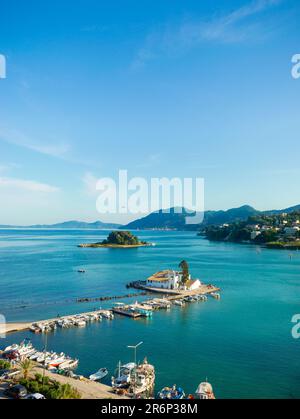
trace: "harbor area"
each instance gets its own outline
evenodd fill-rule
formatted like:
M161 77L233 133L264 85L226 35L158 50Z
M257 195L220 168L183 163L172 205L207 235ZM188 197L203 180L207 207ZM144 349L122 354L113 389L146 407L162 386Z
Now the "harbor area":
M89 323L102 321L104 319L113 320L115 315L128 317L133 319L144 318L151 318L154 311L158 310L169 309L173 306L184 306L188 303L197 302L206 302L209 296L217 300L221 299L220 292L220 288L213 285L203 283L200 279L192 277L189 271L189 264L184 260L179 264L180 270L175 270L169 269L158 271L143 281L135 281L126 285L127 288L134 288L141 291L140 295L134 294L127 294L139 296L154 294L156 297L133 303L127 304L123 302L114 302L112 306L108 309L101 309L90 312L64 316L32 323L9 323L5 325L6 333L10 333L28 329L35 334L51 332L58 328L82 327L86 327ZM105 297L107 301L116 299L118 297Z
M28 330L36 334L51 332L58 328L85 327L89 324L95 322L100 322L104 320L110 321L115 319L115 315L119 316L123 316L134 319L143 318L148 318L152 317L153 313L158 310L170 309L174 306L184 306L189 303L207 301L207 297L209 296L217 300L220 299L220 288L212 285L206 285L202 284L199 288L192 290L174 290L158 288L148 288L145 282L140 281L129 284L130 286L139 289L145 289L157 296L143 301L136 301L135 303L127 304L120 302L115 302L110 309L101 309L94 311L58 317L50 319L42 320L32 323L28 322L12 323L6 323L3 330L8 334Z
M110 371L106 368L102 368L87 377L75 373L79 363L79 359L73 359L64 353L49 351L45 347L43 351L37 350L28 338L18 344L14 343L0 352L0 398L49 399L134 399L151 399L155 398L168 400L177 399L215 399L212 388L208 382L201 382L193 394L186 394L182 387L176 385L164 387L155 395L155 381L156 375L155 368L145 356L142 362L137 361L137 350L143 343L142 341L135 345L126 346L134 350L134 361L123 364L119 361L118 365L110 379L111 385L102 384L101 380L108 376Z

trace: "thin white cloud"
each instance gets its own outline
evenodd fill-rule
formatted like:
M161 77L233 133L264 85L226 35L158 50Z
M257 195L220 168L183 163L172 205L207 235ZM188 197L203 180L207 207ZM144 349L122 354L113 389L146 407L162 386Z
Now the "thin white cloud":
M8 130L0 127L0 140L1 140L7 143L16 145L21 147L26 148L39 153L55 157L63 158L70 149L69 145L64 143L52 144L47 144L39 142L33 141L23 134L16 130Z
M59 191L59 188L46 184L34 181L7 177L0 177L0 189L4 189L9 190L14 189L33 192L46 193L53 193Z
M196 47L203 43L211 42L220 43L238 43L253 39L257 39L265 36L269 29L266 24L262 22L259 15L280 4L283 0L255 0L223 16L215 16L206 20L187 20L176 26L171 26L165 25L161 30L155 31L147 36L143 46L138 52L131 66L133 70L137 70L141 68L148 62L165 53Z

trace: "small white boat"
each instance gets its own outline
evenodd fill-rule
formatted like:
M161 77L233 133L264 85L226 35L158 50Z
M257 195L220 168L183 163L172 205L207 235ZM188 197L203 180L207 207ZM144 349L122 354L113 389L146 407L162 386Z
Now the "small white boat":
M216 292L212 292L211 295L212 297L219 300L221 298L220 294Z
M181 307L184 306L184 302L181 300L174 300L173 303L174 305L181 306Z
M17 350L21 358L22 357L28 357L32 355L36 351L33 347L31 343L30 343L23 345L19 346L19 348Z
M7 346L4 350L4 352L8 352L18 350L19 346L18 344L12 344L14 345Z
M53 360L48 363L49 367L49 368L53 367L57 367L56 368L60 366L60 364L63 364L67 360L65 356L62 356Z
M61 371L62 370L68 370L75 369L78 365L79 362L78 359L72 360L74 359L71 359L67 360L58 366Z
M50 355L50 353L48 352L44 352L42 353L41 353L39 357L36 360L36 362L40 363L44 363L44 362Z
M112 312L108 310L107 311L103 311L101 314L102 316L106 318L111 320L114 319L114 316Z
M79 327L85 327L86 325L86 321L84 320L77 320L75 323L76 326Z
M35 360L39 357L43 355L41 352L37 351L33 353L29 358L29 359L34 361Z
M89 376L89 379L92 381L98 381L102 379L103 378L108 375L108 370L105 368L101 368L100 370L93 374Z

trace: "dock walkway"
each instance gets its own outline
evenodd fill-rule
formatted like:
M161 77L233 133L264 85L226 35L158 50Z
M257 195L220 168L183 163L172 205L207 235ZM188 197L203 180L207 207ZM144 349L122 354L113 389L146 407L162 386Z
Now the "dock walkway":
M32 322L21 323L7 323L5 326L6 333L18 332L30 329L33 324L40 323L38 324L54 323L60 320L65 320L69 319L73 317L81 316L98 315L104 312L110 311L116 314L133 318L137 318L142 317L142 314L137 312L126 310L120 307L114 307L110 310L99 310L88 312L75 314L71 314L63 316L50 319ZM212 285L207 285L203 284L200 288L190 291L179 290L155 289L148 287L144 285L145 283L141 281L137 281L130 284L130 286L139 289L143 289L151 293L163 295L164 299L172 302L173 300L182 299L186 297L198 295L208 295L220 291L220 288ZM146 300L146 301L139 303L145 306L150 302Z

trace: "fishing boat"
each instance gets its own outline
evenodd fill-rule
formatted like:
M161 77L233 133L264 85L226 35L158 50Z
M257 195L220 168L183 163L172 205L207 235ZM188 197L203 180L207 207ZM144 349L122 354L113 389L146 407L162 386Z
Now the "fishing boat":
M100 369L95 373L89 376L89 379L92 381L98 381L102 379L103 378L108 375L108 370L106 368L102 368Z
M148 399L153 393L155 381L155 370L153 365L149 364L145 357L144 361L132 370L132 375L129 386L128 391L128 395L134 398L138 397L141 398L144 394Z
M80 273L84 273L87 272L83 269L80 269L76 272Z
M164 387L158 394L158 398L161 399L169 399L174 400L183 399L185 398L185 394L183 389L175 385L172 387Z
M212 386L210 383L206 382L201 382L203 383L200 383L195 393L198 398L201 399L215 399L215 395L214 395Z
M213 292L211 294L212 297L219 300L221 297L219 293Z
M112 376L112 387L115 392L119 389L129 388L127 387L129 386L131 379L131 374L136 365L135 363L128 363L122 366L120 361L119 363L118 368L118 375L116 378Z

